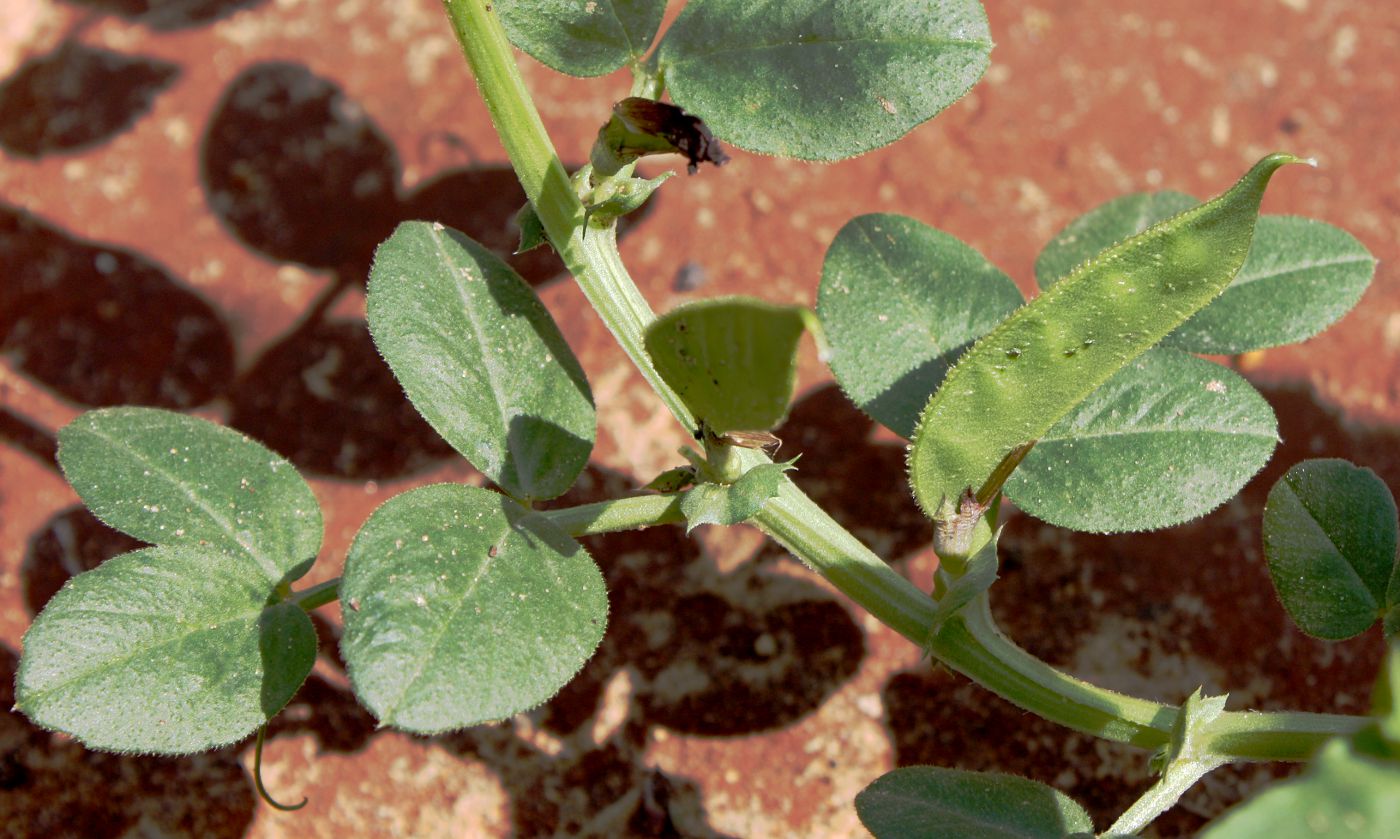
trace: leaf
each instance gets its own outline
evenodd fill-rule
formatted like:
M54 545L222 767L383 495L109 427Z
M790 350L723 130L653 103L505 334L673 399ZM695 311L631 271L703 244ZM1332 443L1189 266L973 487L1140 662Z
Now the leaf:
M1343 230L1318 221L1291 216L1261 216L1247 259L1223 294L1164 339L1163 345L1195 353L1235 354L1307 340L1338 320L1356 304L1374 274L1375 260L1360 242ZM1178 192L1139 193L1111 201L1075 220L1046 246L1036 264L1037 281L1044 290L1093 253L1195 204L1195 199Z
M681 466L665 470L643 486L643 489L648 489L664 494L675 493L694 483L697 475L696 466Z
M1020 309L975 344L950 371L922 413L910 450L910 474L916 498L928 515L946 519L945 505L969 487L979 487L1013 451L1040 438L1103 383L1212 299L1228 284L1245 259L1264 189L1276 170L1300 159L1286 153L1265 157L1224 194L1108 249Z
M601 641L608 612L604 578L585 550L545 518L500 495L481 489L442 484L402 493L381 506L363 526L349 550L341 592L346 627L341 643L355 693L382 723L418 733L434 733L500 719L536 706L550 698L576 674Z
M1271 577L1282 603L1298 627L1311 636L1331 640L1344 639L1363 632L1381 616L1386 607L1394 605L1393 592L1387 592L1396 561L1397 533L1397 507L1387 487L1373 471L1336 459L1307 460L1292 467L1270 490L1263 513L1263 543Z
M661 378L674 389L688 408L714 432L767 430L777 425L786 414L795 380L797 344L805 327L805 314L800 307L775 305L751 298L722 296L683 305L663 315L646 328L644 345Z
M1400 816L1400 765L1375 760L1361 754L1345 740L1335 738L1322 748L1303 776L1271 787L1261 794L1228 812L1201 834L1203 839L1272 839L1312 837L1347 837L1351 839L1395 839Z
M730 486L703 482L681 496L680 508L687 521L687 534L700 524L734 525L744 522L757 513L768 499L776 496L783 480L783 473L795 469L795 459L781 463L767 463L752 467Z
M163 545L208 546L251 558L271 584L297 579L307 571L321 546L322 513L308 485L288 462L247 436L205 420L157 409L128 407L96 410L81 415L59 432L59 462L67 479L93 513L109 525L142 541Z
M1376 261L1361 243L1345 231L1316 220L1286 216L1261 216L1253 244L1244 266L1221 296L1186 322L1164 340L1164 345L1198 353L1235 354L1303 341L1328 328L1356 305L1374 275Z
M1103 250L1144 231L1149 227L1199 204L1196 198L1180 192L1162 191L1153 193L1135 193L1112 199L1072 221L1044 247L1035 264L1036 281L1042 290L1047 290L1078 266Z
M519 231L519 239L514 254L518 255L526 253L542 246L552 246L543 225L532 204L526 202L517 212L514 217L516 226Z
M1075 833L1094 831L1087 811L1069 797L1046 785L1019 776L914 765L886 773L859 793L854 801L861 823L879 839L1002 839L1061 839Z
M674 102L704 120L719 137L753 152L827 162L847 158L892 143L963 96L987 69L992 44L984 10L976 0L940 0L934 3L899 0L871 4L828 0L792 0L756 3L751 0L691 0L663 38L658 50L659 64Z
M1233 497L1266 463L1278 441L1277 423L1270 406L1246 380L1224 367L1175 350L1152 349L1122 369L1044 434L1005 484L1005 493L1025 512L1057 526L1089 532L1117 532L1163 528L1204 515Z
M192 544L144 549L117 557L72 579L49 603L26 634L18 681L17 706L40 726L70 733L89 747L120 752L192 753L239 741L280 711L311 671L317 651L315 631L308 616L293 603L268 604L270 587L261 567L247 554Z
M511 42L537 60L559 72L578 77L602 76L644 56L654 39L666 6L666 0L520 0L496 0L495 5Z
M180 66L148 57L137 57L86 46L74 40L66 40L55 51L28 61L0 85L0 147L15 157L34 159L50 154L74 152L105 142L127 129L149 111L155 98L179 77Z
M377 251L368 289L367 316L373 339L414 405L436 431L476 467L512 495L524 499L549 499L566 492L586 464L595 438L595 416L590 389L579 364L549 314L529 287L501 260L463 234L435 223L405 222Z
M831 345L831 368L842 389L866 413L903 437L912 436L919 414L957 357L977 338L984 335L1025 301L1010 278L970 247L950 235L902 215L872 214L854 218L839 231L826 254L816 308Z

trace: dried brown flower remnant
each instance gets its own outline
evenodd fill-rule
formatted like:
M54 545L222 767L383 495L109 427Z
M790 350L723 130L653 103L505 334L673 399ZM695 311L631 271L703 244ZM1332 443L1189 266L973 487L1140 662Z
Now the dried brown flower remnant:
M684 155L688 160L688 171L693 174L704 161L720 166L730 159L703 121L674 105L640 97L630 97L614 104L612 117L600 130L591 157L596 173L609 176L625 165L645 155L675 153Z

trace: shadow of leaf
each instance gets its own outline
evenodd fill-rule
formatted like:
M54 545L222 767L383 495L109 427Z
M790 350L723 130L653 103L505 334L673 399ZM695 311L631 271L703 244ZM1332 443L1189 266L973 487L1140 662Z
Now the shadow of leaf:
M304 470L321 475L359 479L385 479L410 474L428 467L455 453L415 411L375 349L363 321L332 321L311 323L269 348L232 388L229 424L264 443Z
M210 209L248 246L272 258L343 271L364 281L375 246L391 232L398 216L399 163L390 141L362 109L335 84L297 63L260 63L247 68L227 86L206 128L200 163Z
M102 143L131 126L149 110L155 97L179 76L179 66L152 58L129 56L68 41L49 54L28 61L0 85L0 146L17 157L32 159L55 153L76 151Z
M233 376L233 343L218 313L198 295L181 287L164 269L136 253L74 238L20 210L0 205L0 272L7 280L0 288L0 349L12 356L16 367L76 403L92 406L135 404L180 409L200 405L224 390Z
M63 0L69 4L90 8L96 11L115 15L135 23L139 23L158 31L169 31L206 25L231 15L238 11L260 5L266 0Z

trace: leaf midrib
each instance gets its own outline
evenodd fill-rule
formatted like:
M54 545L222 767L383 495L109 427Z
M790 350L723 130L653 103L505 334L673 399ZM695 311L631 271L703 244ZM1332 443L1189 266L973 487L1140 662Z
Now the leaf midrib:
M500 470L504 472L508 460L518 462L511 450L512 443L509 426L512 417L508 415L506 406L507 396L498 380L495 361L487 358L487 348L491 345L474 310L475 300L465 287L466 279L450 268L455 267L467 267L472 271L479 273L481 282L488 282L485 269L466 251L471 266L459 266L445 245L446 231L429 228L429 233L437 250L442 264L448 266L449 282L457 297L466 321L472 330L478 347L482 348L478 362L485 373L485 377L492 394L499 422L500 435L505 439L506 451L501 453ZM456 344L456 340L449 340L447 346ZM505 474L498 481L505 485Z
M423 652L412 675L404 681L402 689L396 698L385 706L383 718L386 722L397 717L398 712L414 686L422 677L430 662L436 659L438 650L446 637L450 628L455 624L457 616L471 600L480 583L494 565L497 558L492 556L489 551L475 574L450 611L441 622L435 638L429 644L420 647ZM489 542L493 545L500 545L499 533ZM498 556L503 555L507 552L503 548L498 550ZM508 523L504 532L509 532L510 527Z
M1374 262L1373 258L1368 255L1357 255L1289 264L1285 267L1275 268L1256 274L1246 274L1242 271L1236 275L1231 287L1238 288L1262 280L1273 279L1306 272L1311 270L1335 266Z

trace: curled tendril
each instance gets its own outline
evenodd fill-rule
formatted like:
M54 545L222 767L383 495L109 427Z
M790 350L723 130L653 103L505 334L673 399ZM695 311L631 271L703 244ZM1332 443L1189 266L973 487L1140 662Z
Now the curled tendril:
M266 732L266 724L259 727L256 738L253 773L256 790L258 794L267 804L280 811L293 811L301 809L309 803L309 798L304 797L302 801L295 805L285 805L272 798L264 786L261 773L262 756Z

